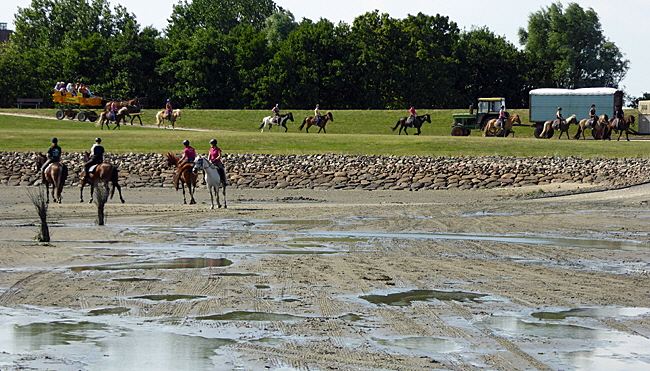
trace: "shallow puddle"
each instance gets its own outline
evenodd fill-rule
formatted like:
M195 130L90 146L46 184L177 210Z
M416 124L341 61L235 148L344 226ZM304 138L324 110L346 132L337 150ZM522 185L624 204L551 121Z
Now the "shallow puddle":
M88 314L94 316L109 315L117 315L129 312L131 310L130 308L122 307L114 307L112 308L106 308L90 310Z
M303 317L288 314L259 312L243 311L234 311L228 313L197 317L198 320L230 321L292 321L306 319Z
M571 317L577 317L601 319L602 318L625 316L626 317L633 317L650 314L650 308L575 308L567 310L555 312L549 311L532 313L531 316L538 319L547 320L564 320Z
M113 278L112 281L121 282L146 282L161 281L161 279L155 278L142 278L132 277L129 277L125 278Z
M459 351L461 348L458 344L450 340L432 337L403 337L405 338L383 339L371 338L378 344L384 346L405 348L421 355L428 356L437 353L447 353Z
M413 290L405 292L382 295L364 295L359 297L375 305L385 305L405 307L406 306L410 306L412 302L417 301L439 300L444 301L456 301L460 302L467 301L476 301L481 298L487 296L487 294L480 294L468 292L454 291L422 290Z
M176 301L183 300L188 301L202 299L207 298L207 296L195 295L168 294L157 294L153 295L144 295L131 297L130 299L142 299L154 301Z
M126 270L132 270L141 269L145 270L168 269L192 269L212 267L222 267L231 265L233 261L223 258L214 259L212 258L177 258L179 259L159 260L126 263L122 263L102 265L84 266L69 267L70 270L77 272L92 270L103 271Z

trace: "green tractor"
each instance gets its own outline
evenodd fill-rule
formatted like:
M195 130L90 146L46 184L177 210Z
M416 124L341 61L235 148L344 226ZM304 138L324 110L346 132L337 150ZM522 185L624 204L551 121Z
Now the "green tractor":
M483 130L489 120L498 118L500 107L505 105L505 98L501 97L496 97L492 98L478 98L478 107L475 114L473 105L470 106L469 113L464 113L452 114L454 121L452 125L451 136L469 136L472 129L479 130ZM505 116L508 116L507 111Z

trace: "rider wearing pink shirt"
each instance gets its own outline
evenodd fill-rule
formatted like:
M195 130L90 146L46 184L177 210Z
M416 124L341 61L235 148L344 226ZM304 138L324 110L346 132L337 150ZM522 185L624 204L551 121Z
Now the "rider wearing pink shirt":
M196 157L196 153L194 148L190 146L190 144L189 140L184 140L182 144L186 147L183 151L183 155L181 159L183 163L187 163L194 162Z
M217 139L213 139L209 142L211 146L209 153L209 161L217 167L221 180L223 187L227 186L226 185L226 177L225 168L221 160L222 158L222 153L221 149L217 145Z

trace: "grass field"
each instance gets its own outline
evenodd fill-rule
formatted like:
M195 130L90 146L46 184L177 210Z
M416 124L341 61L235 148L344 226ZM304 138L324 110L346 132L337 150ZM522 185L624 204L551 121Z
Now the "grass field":
M360 110L333 111L334 122L327 122L327 134L317 134L313 127L310 133L297 130L304 117L313 115L312 111L292 110L296 122L289 122L289 133L279 132L275 126L272 133L258 131L263 116L268 116L269 111L251 110L183 110L182 119L177 122L177 128L194 130L172 130L126 125L120 130L101 130L92 123L65 119L61 121L41 118L0 115L0 149L4 151L46 151L52 137L57 136L64 151L87 151L97 136L101 136L108 153L181 153L183 139L189 139L199 153L207 153L209 138L219 139L219 146L227 153L297 154L333 153L340 154L442 156L541 156L597 158L647 157L650 143L644 140L629 142L553 139L547 140L535 139L531 127L515 127L515 138L484 138L478 130L467 137L451 137L451 114L464 110L419 110L420 114L431 113L432 124L424 123L421 136L399 135L391 130L398 118L406 115L406 111ZM1 109L0 113L18 113L54 117L55 109ZM155 110L145 110L143 118L146 126L155 124ZM528 124L528 110L510 110L520 115L524 124ZM577 128L572 127L569 133L574 134ZM630 110L625 114L637 114ZM408 129L413 134L416 129Z

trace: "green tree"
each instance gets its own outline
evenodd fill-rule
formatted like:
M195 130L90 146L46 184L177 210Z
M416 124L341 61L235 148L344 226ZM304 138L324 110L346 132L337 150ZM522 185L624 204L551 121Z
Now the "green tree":
M529 68L525 53L519 50L503 37L496 35L487 28L483 27L463 32L455 49L454 56L458 64L457 83L458 101L452 106L464 106L476 102L476 98L493 96L497 97L504 96L510 107L523 107L527 105L528 96L527 81L527 72Z
M608 86L617 87L619 83L624 77L629 67L629 61L624 59L620 51L615 44L607 40L604 36L598 16L593 9L583 10L577 3L570 3L564 12L562 4L558 2L530 15L527 29L519 28L519 41L539 64L536 72L542 72L539 77L541 86L575 88L594 86Z
M265 25L263 31L266 36L269 48L277 47L292 31L298 27L298 23L296 22L292 13L283 9L280 9L268 17L265 21Z

